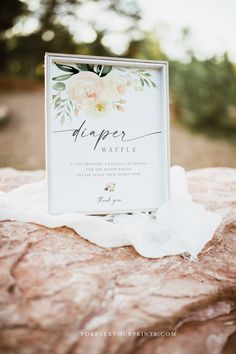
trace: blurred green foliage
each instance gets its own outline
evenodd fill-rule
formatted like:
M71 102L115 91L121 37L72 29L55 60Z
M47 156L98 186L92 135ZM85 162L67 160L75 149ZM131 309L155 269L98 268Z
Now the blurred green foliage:
M214 58L202 61L198 60L193 56L189 63L171 62L170 67L170 84L172 96L172 101L176 117L182 122L193 129L204 131L215 136L226 135L233 138L236 136L236 68L229 60L226 54L223 58Z
M15 75L20 75L30 78L34 78L43 77L42 63L45 52L55 52L104 56L112 56L116 55L106 43L107 36L117 34L122 35L127 43L126 56L132 57L137 55L138 49L141 45L142 32L139 28L138 23L141 17L139 8L135 0L91 0L87 1L81 0L39 0L35 0L36 5L36 10L30 6L32 2L28 0L9 0L0 5L0 22L1 54L0 71ZM76 34L80 38L80 32L84 34L92 32L95 38L87 42L76 38ZM91 5L91 17L84 17L81 13L86 3ZM31 19L31 24L32 30L27 32L26 29ZM122 29L117 29L117 25Z
M26 0L9 0L1 2L0 9L0 71L6 75L19 76L26 78L43 78L43 57L45 52L61 52L65 53L107 56L119 55L127 57L161 60L169 60L162 50L157 36L153 33L145 33L140 27L141 12L136 0L66 0L38 0L38 9L29 5L34 3ZM236 69L227 56L220 58L215 57L207 60L198 60L192 51L188 49L188 44L191 40L189 32L186 28L183 32L183 47L185 47L188 59L186 63L170 60L170 81L172 116L192 129L199 129L213 135L221 135L226 136L236 141ZM92 39L85 41L76 39L75 33L80 34L77 27L81 24L85 26L84 33L92 33ZM122 53L113 52L113 45L117 40L116 34L122 36L126 45ZM96 7L95 15L88 18L83 17L82 10L85 3L90 3ZM24 31L25 23L34 20L35 27L30 31ZM110 35L114 35L114 39L107 44L107 39Z

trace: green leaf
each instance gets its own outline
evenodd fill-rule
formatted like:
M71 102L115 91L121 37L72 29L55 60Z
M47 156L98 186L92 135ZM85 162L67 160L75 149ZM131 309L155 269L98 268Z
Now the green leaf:
M94 65L90 64L87 64L87 70L92 72L96 72L94 70Z
M103 65L99 65L101 64L97 65L97 72L100 73L102 71L103 67Z
M144 84L145 84L143 79L141 77L140 80L141 84L144 88Z
M95 73L101 77L103 77L107 75L112 69L112 66L104 65L97 65L96 68L96 72L95 70L95 66L91 64L85 64L77 63L75 64L78 69L83 71L87 71Z
M69 105L71 109L74 109L74 106L72 101L70 99L69 101Z
M153 87L157 87L157 86L152 80L151 83Z
M147 86L150 87L150 85L147 79L143 79Z
M69 104L68 102L66 109L67 111L71 112L72 109L70 105Z
M94 65L90 64L79 64L81 63L77 64L79 63L75 64L77 68L83 71L89 71L97 74L94 69Z
M54 103L54 107L57 108L61 105L61 101L59 97L58 97Z
M88 71L88 65L86 64L77 63L75 64L77 68L83 71Z
M63 91L65 88L65 84L62 82L57 82L53 84L52 88L57 91Z
M107 74L111 72L112 68L112 66L103 66L102 71L100 76L103 77L107 75Z
M57 67L61 70L67 72L73 73L74 74L79 72L79 70L71 66L63 64L59 64L55 62L54 62Z
M145 76L151 77L151 74L149 73L144 73Z
M64 74L66 75L62 75L57 77L52 78L52 80L57 81L62 81L66 80L72 76L74 74Z

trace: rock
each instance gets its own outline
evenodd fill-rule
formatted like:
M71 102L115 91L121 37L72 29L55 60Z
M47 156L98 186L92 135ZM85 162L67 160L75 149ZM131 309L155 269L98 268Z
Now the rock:
M195 200L204 204L207 209L219 212L224 219L214 236L195 261L191 261L184 255L165 257L158 259L147 259L140 257L130 246L116 249L103 249L86 241L67 228L50 229L37 225L6 221L0 224L0 354L11 354L145 354L235 354L236 331L236 170L223 168L211 168L188 172L189 188ZM0 173L0 190L9 190L16 186L42 178L44 174L42 171L22 172L4 168Z

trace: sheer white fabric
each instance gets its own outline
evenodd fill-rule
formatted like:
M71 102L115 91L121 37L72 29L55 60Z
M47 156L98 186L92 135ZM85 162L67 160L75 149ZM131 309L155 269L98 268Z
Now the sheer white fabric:
M128 245L132 245L141 256L152 258L157 258L163 256L180 254L187 251L194 259L204 246L212 237L216 229L221 221L221 217L213 213L206 211L202 205L193 202L191 196L187 190L186 174L183 168L175 166L171 168L171 198L168 202L161 206L157 212L151 214L147 213L122 214L110 215L105 217L99 216L89 216L76 213L72 213L57 215L50 215L47 210L46 180L38 182L27 184L15 189L8 193L0 192L0 220L8 220L24 222L30 222L46 226L50 228L65 226L71 228L78 234L89 241L102 247L118 247Z

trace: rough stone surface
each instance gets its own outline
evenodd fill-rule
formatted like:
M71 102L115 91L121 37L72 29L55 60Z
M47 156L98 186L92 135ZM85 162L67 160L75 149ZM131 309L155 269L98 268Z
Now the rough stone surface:
M190 354L234 354L236 346L236 170L224 168L212 168L188 172L189 188L195 200L204 204L207 209L219 212L225 218L213 238L204 248L196 261L191 261L184 255L165 257L153 260L142 258L130 246L117 249L103 249L86 241L67 228L50 229L38 225L7 221L0 223L0 354ZM44 172L19 172L9 169L2 169L0 173L0 190L9 190L16 186L42 178ZM144 335L120 336L121 332L143 332ZM99 331L108 336L94 336ZM81 335L82 330L91 336ZM107 332L117 332L110 337Z

